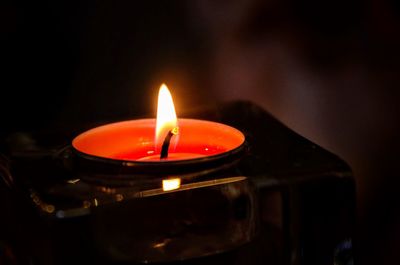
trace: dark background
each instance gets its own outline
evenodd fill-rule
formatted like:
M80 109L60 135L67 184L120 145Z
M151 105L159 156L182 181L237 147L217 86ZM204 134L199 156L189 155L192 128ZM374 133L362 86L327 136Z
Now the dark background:
M399 130L400 38L400 2L395 0L347 1L343 0L327 1L308 0L299 2L290 0L250 1L64 1L5 1L0 4L1 62L2 66L0 104L0 134L3 138L11 132L26 130L39 130L72 126L83 123L125 119L140 116L154 116L157 90L161 82L166 82L174 94L177 110L196 108L226 100L243 99L251 100L262 106L294 130L345 159L353 168L357 184L358 213L357 228L359 246L357 256L358 264L398 264L400 260L400 202L398 195L400 180Z

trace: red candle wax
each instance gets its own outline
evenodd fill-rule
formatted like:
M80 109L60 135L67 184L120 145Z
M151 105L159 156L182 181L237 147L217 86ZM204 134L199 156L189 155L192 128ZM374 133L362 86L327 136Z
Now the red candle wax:
M245 137L240 131L234 128L220 123L208 121L191 119L179 119L179 134L172 138L167 159L160 160L160 150L155 145L155 133L156 119L141 119L119 122L105 125L86 131L75 138L72 143L73 147L79 151L86 154L99 157L112 159L133 161L154 162L178 160L186 160L209 156L218 155L236 149L244 143Z

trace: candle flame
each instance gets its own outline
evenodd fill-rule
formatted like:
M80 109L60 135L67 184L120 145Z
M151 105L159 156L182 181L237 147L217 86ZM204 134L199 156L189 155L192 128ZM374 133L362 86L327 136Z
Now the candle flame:
M167 134L171 131L175 134L178 132L177 118L171 94L168 88L165 84L162 84L159 90L158 99L157 113L156 128L156 147L158 147L163 141Z
M173 179L166 179L162 181L162 187L163 191L169 191L174 190L180 188L181 183L181 179L179 178L175 178Z

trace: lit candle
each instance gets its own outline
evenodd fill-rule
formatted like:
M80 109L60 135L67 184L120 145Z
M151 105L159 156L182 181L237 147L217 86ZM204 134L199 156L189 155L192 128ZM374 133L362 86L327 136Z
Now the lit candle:
M72 143L73 147L79 152L91 156L116 160L141 162L145 163L177 161L214 158L238 149L243 146L245 139L244 135L238 130L232 127L220 123L202 120L188 119L177 119L171 95L167 87L163 84L160 89L158 101L157 115L157 119L142 119L119 122L105 125L86 131L75 138ZM162 157L163 150L168 153ZM163 144L166 148L162 148Z
M249 242L257 233L255 198L252 186L247 177L240 174L239 163L246 152L245 137L239 130L224 124L203 120L177 118L171 96L166 86L162 85L160 89L157 110L157 119L139 119L108 124L87 131L74 138L69 168L79 172L81 182L90 185L90 190L96 211L98 233L96 242L103 244L100 251L110 257L123 258L122 262L145 263L153 262L162 263L178 260L180 261L221 252ZM106 203L108 207L102 208Z

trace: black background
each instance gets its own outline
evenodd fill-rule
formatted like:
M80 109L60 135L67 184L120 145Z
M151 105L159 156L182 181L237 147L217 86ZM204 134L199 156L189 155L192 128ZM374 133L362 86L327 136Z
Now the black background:
M258 103L297 132L341 156L353 167L357 183L358 212L357 230L360 247L357 254L359 264L396 264L400 262L398 249L400 245L399 168L399 88L400 6L398 1L380 0L362 1L290 1L92 1L5 1L0 4L1 62L2 66L0 104L0 135L4 137L14 131L49 129L61 126L75 126L82 123L124 119L140 116L154 116L157 90L161 82L166 82L172 90L178 110L196 108L225 100L248 99Z

